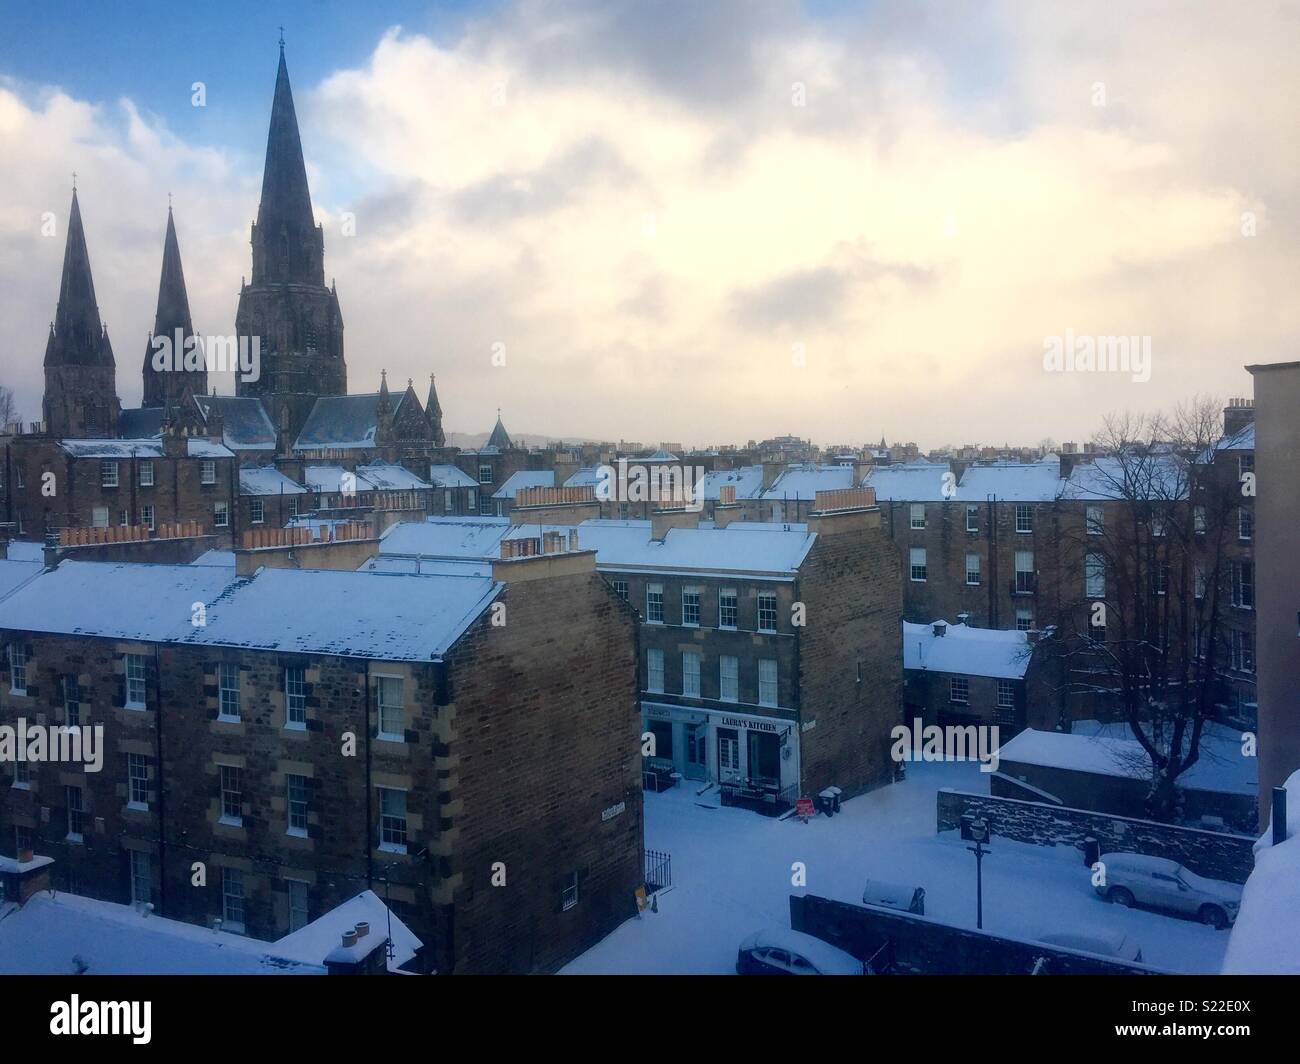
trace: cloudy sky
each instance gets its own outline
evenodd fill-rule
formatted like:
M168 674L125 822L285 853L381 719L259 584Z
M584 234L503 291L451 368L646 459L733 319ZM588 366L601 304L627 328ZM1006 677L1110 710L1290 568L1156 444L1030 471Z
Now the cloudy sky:
M1300 150L1300 3L1023 3L567 0L432 4L260 3L209 5L0 4L0 336L0 374L30 419L38 416L45 335L56 301L72 171L77 179L100 306L116 351L122 402L136 405L171 192L196 328L205 334L231 333L240 277L249 274L248 226L255 214L281 23L315 200L344 313L351 389L436 374L449 430L486 431L499 408L512 431L707 444L792 433L824 443L898 439L938 444L1088 438L1107 411L1163 409L1194 394L1251 395L1245 364L1299 358ZM1149 337L1151 374L1044 371L1044 345L1069 331L1076 336ZM55 237L41 234L46 211L58 218Z

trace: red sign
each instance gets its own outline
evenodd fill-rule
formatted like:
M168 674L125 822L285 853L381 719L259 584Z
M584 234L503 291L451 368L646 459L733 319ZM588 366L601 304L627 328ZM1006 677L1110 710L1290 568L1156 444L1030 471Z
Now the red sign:
M814 801L810 798L797 798L795 804L796 810L796 814L803 819L810 819L815 813Z

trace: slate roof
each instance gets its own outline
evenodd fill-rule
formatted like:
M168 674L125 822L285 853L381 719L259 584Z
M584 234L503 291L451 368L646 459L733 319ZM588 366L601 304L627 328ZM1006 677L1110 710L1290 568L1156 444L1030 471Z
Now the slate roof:
M343 449L375 448L378 428L378 409L379 393L363 393L343 396L325 396L317 399L294 445L294 450L306 450L330 448Z
M223 440L227 446L237 450L275 450L277 434L273 422L259 398L244 396L196 396L194 400L206 422L213 409L220 414L223 424Z
M140 439L160 436L164 411L162 407L148 408L126 408L121 411L118 422L118 434L124 438Z

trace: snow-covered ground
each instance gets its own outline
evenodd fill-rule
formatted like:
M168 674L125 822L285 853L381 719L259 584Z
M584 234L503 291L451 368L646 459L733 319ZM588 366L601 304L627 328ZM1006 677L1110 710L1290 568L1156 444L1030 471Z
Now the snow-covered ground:
M671 853L673 888L659 897L659 912L632 919L564 969L565 973L734 973L737 945L747 934L768 926L789 927L788 895L806 892L859 904L867 878L924 887L927 914L954 925L975 926L975 859L955 832L936 834L936 792L941 786L987 794L987 780L973 764L910 764L906 782L887 786L847 802L837 817L818 816L806 825L795 819L776 821L746 811L716 807L716 794L696 798L697 786L686 781L668 793L645 795L646 846ZM1199 973L1219 972L1229 934L1175 917L1109 905L1096 896L1080 854L1071 847L1048 848L996 839L984 864L984 926L989 932L1030 939L1048 931L1110 929L1124 932L1143 949L1145 963L1166 970ZM791 886L792 864L802 862L806 870L806 888Z

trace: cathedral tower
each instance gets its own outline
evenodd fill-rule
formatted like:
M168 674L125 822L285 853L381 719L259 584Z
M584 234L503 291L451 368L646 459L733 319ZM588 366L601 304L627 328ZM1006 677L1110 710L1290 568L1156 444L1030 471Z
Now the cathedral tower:
M116 435L120 406L115 385L115 361L108 335L100 320L77 195L74 187L69 218L60 291L55 319L51 325L44 361L45 385L42 414L46 431L60 438L106 438Z
M236 318L237 335L260 342L260 375L257 381L237 380L237 395L260 397L286 446L292 445L318 397L346 394L346 370L343 347L343 324L336 292L324 284L322 230L314 223L301 142L282 43L268 136L261 200L256 221L252 228L252 281L241 288Z
M172 211L169 206L155 321L145 355L143 369L143 407L169 407L187 410L192 396L207 394L207 370L200 361L198 369L188 370L174 364L160 370L155 365L156 346L154 337L166 337L169 345L163 350L171 356L184 358L188 351L187 341L193 338L194 333Z

